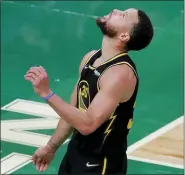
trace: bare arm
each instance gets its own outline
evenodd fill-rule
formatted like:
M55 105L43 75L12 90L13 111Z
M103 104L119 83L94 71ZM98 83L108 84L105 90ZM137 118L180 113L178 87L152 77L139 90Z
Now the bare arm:
M100 79L100 91L96 95L87 110L88 111L82 111L72 105L67 103L55 94L49 98L48 102L51 107L58 113L58 115L84 135L87 135L93 132L103 123L109 118L119 104L120 102L127 101L132 95L134 91L136 83L136 78L132 70L129 66L125 65L117 65L110 68L104 73ZM25 75L25 79L32 82L35 92L44 98L49 95L51 91L49 87L48 77L46 72L43 67L34 67L29 70Z
M54 134L52 136L47 144L47 147L52 150L55 151L60 147L71 134L73 130L73 126L65 121L63 118L60 118L60 119ZM76 107L77 99L77 86L78 80L75 86L71 96L71 100L70 102L71 106ZM85 63L90 56L94 53L94 51L90 51L82 60L79 69L79 74L80 74L83 68ZM60 116L60 111L58 109L54 104L50 103L49 104Z
M46 146L50 149L53 149L51 150L56 151L65 141L71 134L73 130L73 127L62 118L61 119L60 117L59 122L55 131L55 132L51 137ZM71 105L75 107L76 103L76 85L71 96ZM51 106L52 108L52 105Z
M48 102L54 109L58 111L58 114L80 132L85 135L89 134L96 130L103 122L107 120L114 111L118 105L122 101L127 101L131 96L134 90L136 82L136 79L132 70L128 66L124 65L120 65L111 68L104 74L100 80L100 86L101 90L97 94L90 105L87 111L80 111L80 110L65 102L59 97L55 95L50 98Z

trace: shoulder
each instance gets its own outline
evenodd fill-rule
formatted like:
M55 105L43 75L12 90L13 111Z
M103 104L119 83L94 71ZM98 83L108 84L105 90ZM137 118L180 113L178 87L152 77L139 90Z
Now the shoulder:
M110 85L123 87L123 85L125 89L126 88L135 87L137 80L136 76L132 68L129 66L125 64L120 64L122 65L118 65L110 67L102 76L100 80L100 88L105 85L106 86Z
M86 63L91 56L96 52L97 52L97 50L93 50L89 52L82 58L79 68L80 73L81 72Z

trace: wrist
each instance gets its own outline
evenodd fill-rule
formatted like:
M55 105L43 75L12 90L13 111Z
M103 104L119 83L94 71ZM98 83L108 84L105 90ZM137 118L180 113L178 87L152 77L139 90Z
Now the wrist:
M48 100L50 97L54 95L54 94L55 93L50 90L46 91L48 92L44 92L40 93L40 97L44 99L44 100Z
M45 145L47 146L45 146L48 151L54 153L56 152L59 147L59 145L57 145L51 141L50 141Z

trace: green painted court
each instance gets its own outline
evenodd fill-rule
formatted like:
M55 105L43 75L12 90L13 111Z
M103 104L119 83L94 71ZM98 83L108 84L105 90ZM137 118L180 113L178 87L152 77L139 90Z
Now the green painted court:
M90 1L63 1L59 2L51 1L42 2L36 1L2 1L1 6L2 18L1 27L1 110L1 174L56 174L61 160L65 153L67 146L68 140L59 149L55 158L45 173L38 172L30 161L30 157L37 148L45 144L54 130L58 121L58 117L53 110L46 105L34 92L30 83L24 81L24 75L29 67L42 65L48 72L50 79L51 89L69 103L70 95L78 77L78 67L82 57L91 50L100 49L102 36L95 23L95 17L107 14L114 9L140 8L148 13L155 27L155 33L153 41L147 49L140 52L136 52L130 53L137 66L140 78L140 84L135 113L134 123L128 138L130 148L129 149L130 153L136 149L141 147L144 143L155 140L155 136L159 136L171 130L176 126L180 126L184 121L180 118L183 114L183 40L184 36L183 32L183 18L184 14L182 1ZM172 153L182 147L183 140L178 140L179 136L184 134L178 131L174 137L180 142L170 150L165 160L156 160L153 156L146 159L130 156L128 163L128 174L183 174L183 165L173 162L169 163L168 160L183 160L184 156L182 150L178 154ZM156 150L160 152L163 148L159 146ZM165 126L162 131L156 132L155 131ZM150 135L148 135L155 132L154 136ZM173 123L166 127L171 121ZM166 135L163 140L168 139ZM144 138L144 141L137 142ZM168 142L168 146L172 142Z

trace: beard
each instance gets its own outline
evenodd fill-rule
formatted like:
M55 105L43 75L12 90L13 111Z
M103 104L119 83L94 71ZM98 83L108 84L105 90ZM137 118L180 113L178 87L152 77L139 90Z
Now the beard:
M102 17L98 18L97 17L96 22L97 26L99 27L103 35L105 35L111 38L114 38L116 36L117 32L109 26L107 24L107 19L101 18Z

